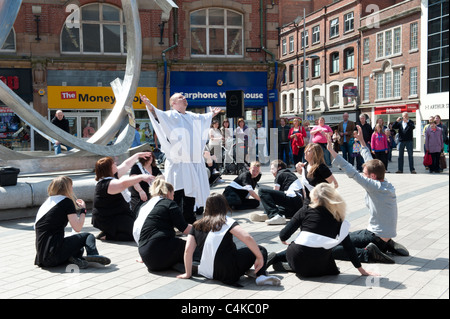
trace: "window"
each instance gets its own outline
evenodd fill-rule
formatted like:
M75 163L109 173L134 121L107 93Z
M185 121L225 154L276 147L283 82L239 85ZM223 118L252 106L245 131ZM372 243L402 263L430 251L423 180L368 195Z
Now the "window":
M418 71L417 67L412 67L414 68L410 68L410 96L417 96L418 92L418 85L417 81L418 75Z
M383 99L384 97L384 75L385 74L381 73L379 74L378 74L376 79L377 83L377 93L376 98L379 99Z
M90 54L106 54L121 55L126 54L126 27L124 21L123 15L121 10L111 5L99 3L94 3L82 7L78 9L79 17L79 26L74 26L72 22L64 24L61 34L61 53L67 53Z
M392 98L392 74L391 72L387 72L386 74L385 72L385 91L384 89L385 94L385 98Z
M290 103L288 110L289 112L293 112L294 110L295 102L295 98L294 93L292 93L289 95Z
M401 71L398 69L394 69L393 74L394 77L393 82L394 80L393 87L393 94L394 98L400 98L401 96Z
M370 51L369 42L369 38L365 38L363 41L363 62L369 62L370 58Z
M339 53L337 52L335 52L331 54L330 64L331 62L330 70L331 68L331 73L335 73L339 72Z
M301 70L300 75L301 73L301 80L303 80L304 70L306 73L306 79L309 79L309 61L306 61L306 65L304 68L304 62L301 62Z
M307 29L304 33L302 30L301 35L301 46L302 50L305 42L306 46L307 48L308 46L309 38L308 34L308 30Z
M294 65L289 65L289 82L294 82Z
M346 32L354 30L354 14L355 13L351 12L345 15L344 16L344 32Z
M16 48L15 45L15 33L13 28L11 28L11 30L8 35L5 41L0 49L0 52L14 52Z
M349 48L345 50L344 51L344 70L350 70L354 69L354 48Z
M294 52L294 38L295 37L291 36L289 38L289 51L290 53Z
M386 30L377 34L377 59L381 58L385 58L401 54L401 27L397 27L392 29Z
M312 76L313 78L318 77L320 77L320 58L317 58L312 60Z
M314 28L313 26L312 33L312 44L315 44L320 42L320 26L315 26Z
M428 14L428 40L427 87L428 94L447 92L449 91L449 4L448 0L436 0L432 1L429 1Z
M330 90L331 106L339 106L339 86L335 85L336 86L332 86L331 85Z
M242 14L229 10L218 8L210 8L196 11L191 13L190 17L191 47L191 56L209 56L232 57L243 57L243 18ZM283 47L283 54L286 54L285 47Z
M320 108L320 101L318 97L316 100L316 96L319 97L320 95L320 89L314 89L312 92L313 104L313 108L318 109L316 108Z
M367 76L363 78L363 86L364 84L363 93L363 101L369 101L370 78Z
M415 23L411 23L410 28L410 50L417 50L418 48L418 24L416 21Z
M282 111L284 114L287 110L287 96L285 93L282 97Z
M282 55L286 55L287 53L287 45L285 37L283 40L282 38Z
M330 38L334 37L339 35L339 20L340 19L336 18L330 21Z

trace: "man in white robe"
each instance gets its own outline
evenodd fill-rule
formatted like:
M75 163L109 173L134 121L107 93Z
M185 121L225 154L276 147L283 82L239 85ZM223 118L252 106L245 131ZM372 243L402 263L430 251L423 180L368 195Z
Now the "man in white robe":
M208 137L208 133L211 123L212 118L218 114L221 110L220 108L211 109L211 112L204 114L199 114L187 111L186 110L188 104L186 99L181 93L176 93L170 98L169 103L172 109L168 111L162 111L153 106L147 97L141 95L141 99L145 104L151 121L166 158L164 169L165 180L174 186L175 194L175 200L183 212L186 222L193 223L196 219L193 206L204 207L206 200L210 193L210 189L204 160L203 153Z

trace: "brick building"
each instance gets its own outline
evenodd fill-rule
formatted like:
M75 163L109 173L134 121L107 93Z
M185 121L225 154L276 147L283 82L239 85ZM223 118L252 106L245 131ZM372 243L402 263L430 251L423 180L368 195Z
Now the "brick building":
M206 112L208 106L219 106L225 110L226 102L223 94L228 90L245 90L245 108L243 116L250 126L255 126L256 120L262 120L265 127L271 127L277 115L276 91L279 68L276 56L278 33L279 6L275 1L261 0L224 1L218 0L196 0L174 1L179 6L167 14L154 1L138 0L142 37L142 65L138 91L146 94L160 109L167 109L169 96L176 92L183 92L188 96L189 108L196 112ZM3 80L18 84L12 87L27 103L31 103L40 114L52 118L57 109L63 109L71 125L71 133L83 137L83 129L89 125L96 130L110 113L115 100L109 83L117 78L123 78L126 65L126 22L122 13L122 2L118 0L95 1L91 0L62 1L58 0L35 1L24 0L10 34L0 51L0 75ZM4 131L0 137L3 144L17 149L48 149L48 142L35 134L31 134L35 139L34 143L25 143L22 134L14 134L18 127L7 124L14 120L14 113L0 102L0 110ZM143 127L149 121L145 109L136 96L133 105L138 123ZM271 91L275 98L268 98ZM219 120L226 116L224 111Z

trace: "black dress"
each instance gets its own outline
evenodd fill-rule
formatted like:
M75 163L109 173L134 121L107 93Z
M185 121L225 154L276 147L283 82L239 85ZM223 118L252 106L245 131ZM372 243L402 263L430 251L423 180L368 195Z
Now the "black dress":
M340 274L332 254L332 249L318 248L314 248L292 242L286 251L286 259L293 270L300 275L306 277L311 277ZM327 209L323 207L312 208L306 205L298 211L286 226L280 233L280 239L286 242L297 229L328 237L335 238L340 232L342 222L337 221ZM348 234L342 242L343 247L347 252L353 265L357 268L361 267L355 248Z
M95 194L93 203L92 220L92 225L102 231L106 236L106 240L129 241L133 241L134 239L132 234L134 222L137 216L131 211L129 203L126 201L121 193L112 195L107 192L110 183L112 179L102 179L97 184L95 188Z

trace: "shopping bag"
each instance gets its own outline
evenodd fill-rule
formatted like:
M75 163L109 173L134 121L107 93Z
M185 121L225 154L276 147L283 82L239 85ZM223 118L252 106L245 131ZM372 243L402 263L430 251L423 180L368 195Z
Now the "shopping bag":
M440 156L439 165L441 169L446 169L447 167L445 154L443 153L441 153Z
M432 159L431 154L427 151L425 154L423 162L423 165L426 167L428 167L432 165Z

